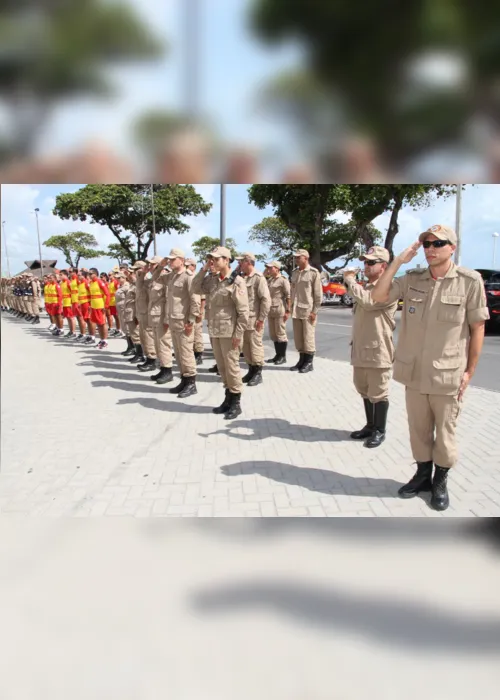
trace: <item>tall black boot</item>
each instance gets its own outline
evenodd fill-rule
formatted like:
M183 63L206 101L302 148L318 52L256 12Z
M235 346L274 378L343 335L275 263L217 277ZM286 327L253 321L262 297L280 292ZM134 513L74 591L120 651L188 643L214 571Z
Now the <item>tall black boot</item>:
M386 439L386 431L387 417L389 406L389 401L387 400L376 403L374 407L374 419L375 429L372 435L364 442L364 447L371 448L379 447Z
M201 352L196 352L194 353L195 357L195 360L197 365L201 365L203 362L203 353Z
M170 368L161 368L160 372L160 376L156 379L156 383L160 385L173 381L173 378L172 367L168 367Z
M256 386L262 383L263 382L262 373L262 366L254 366L254 373L247 383L247 386Z
M354 440L364 440L371 437L375 429L374 420L374 404L367 398L363 400L364 404L366 419L366 423L365 427L358 431L351 432L350 438Z
M233 419L237 417L242 413L240 399L241 401L241 393L230 393L229 397L230 401L229 408L224 417L228 420Z
M184 387L178 394L178 398L186 398L191 396L197 394L196 381L196 376L190 376L185 378L186 379L186 383Z
M177 394L182 391L185 387L187 382L187 377L182 376L181 378L181 382L175 387L170 389L169 393L173 394Z
M432 478L433 464L432 460L427 462L417 462L417 470L412 479L398 490L398 495L401 497L406 499L415 497L421 492L432 491Z
M144 372L148 372L153 371L156 367L156 359L154 358L146 358L145 362L137 366L139 371Z
M276 365L281 365L286 363L286 357L287 345L289 344L285 341L281 342L281 341L277 343L278 347L278 357L274 363Z
M305 353L299 353L299 360L296 365L290 368L290 371L300 371L305 361Z
M216 373L219 374L217 364L207 370L212 373Z
M130 354L130 350L133 349L134 349L134 345L132 341L130 336L126 336L127 346L126 350L120 354L123 356L131 355Z
M242 382L246 384L250 382L250 381L254 376L257 369L257 367L253 365L248 365L249 369L246 375L242 378Z
M129 360L130 363L139 363L144 361L145 359L144 357L142 345L140 343L135 345L135 354Z
M307 373L313 371L314 367L313 366L313 361L314 353L306 353L304 354L305 358L304 362L302 366L299 370L299 373Z
M274 342L275 351L275 355L272 359L266 360L266 363L275 363L279 357L279 352L278 348L279 344L278 342Z
M231 395L229 389L225 389L225 397L223 403L218 407L212 409L213 414L221 414L226 413L230 407L230 397Z
M432 490L431 507L438 511L445 511L449 506L449 496L447 487L447 483L449 468L443 468L437 465L435 467L434 478L432 484Z

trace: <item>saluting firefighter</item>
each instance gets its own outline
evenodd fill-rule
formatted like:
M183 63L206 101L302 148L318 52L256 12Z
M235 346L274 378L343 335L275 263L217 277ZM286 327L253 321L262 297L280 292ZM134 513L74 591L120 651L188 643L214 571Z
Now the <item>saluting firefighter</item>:
M154 266L151 283L149 298L149 308L150 324L153 329L156 353L160 367L159 371L151 376L151 380L159 384L167 383L173 380L172 367L172 335L169 328L165 329L164 323L166 304L166 288L170 272L166 267L169 262L168 258L161 258L161 256L156 256L151 259Z
M302 373L313 372L313 360L316 349L315 340L317 317L322 301L322 285L319 271L309 265L309 254L307 250L301 248L294 255L297 268L292 272L291 283L291 301L294 337L295 346L300 355L298 363L290 369Z
M205 315L206 298L205 294L200 294L200 315L195 319L194 342L194 352L196 363L197 365L201 365L203 361L204 344L203 337L203 322ZM190 258L185 261L187 271L194 277L196 270L196 260Z
M269 330L270 337L274 344L275 350L275 356L266 362L278 365L286 363L286 355L288 340L286 329L286 324L290 316L291 304L291 294L290 283L281 273L281 263L277 261L266 263L266 275L271 301L271 306L268 318Z
M148 371L154 369L156 365L156 352L153 334L153 330L149 322L148 308L149 304L149 291L150 283L149 262L137 261L134 266L136 273L136 317L138 321L142 349L145 356L145 360L137 365L139 369Z
M247 290L249 307L249 317L247 327L244 332L243 343L243 354L250 369L241 381L249 386L255 386L262 383L262 370L264 363L263 335L265 323L268 316L271 304L271 300L267 283L263 275L255 269L255 257L253 253L248 252L237 258Z
M365 427L352 433L350 437L355 440L364 440L364 446L368 448L378 448L385 439L389 399L389 385L391 377L394 354L393 334L396 326L395 318L398 302L382 303L374 303L371 293L390 262L390 252L383 247L375 246L359 259L364 262L364 274L368 282L364 288L356 282L356 271L344 271L344 281L354 300L351 363L354 369L353 374L354 385L364 402L366 421Z
M128 361L133 364L144 361L144 357L140 334L140 329L136 313L137 303L137 289L136 285L137 279L137 271L145 264L141 261L137 261L126 273L129 284L125 297L124 312L124 320L126 324L127 332L131 339L133 346L134 352L126 351L127 355L132 355Z
M399 490L401 498L412 498L422 491L432 490L431 506L438 511L446 510L450 504L447 483L449 470L457 463L456 429L464 395L477 366L484 340L485 323L489 316L483 280L477 272L455 265L452 259L457 243L456 233L446 225L434 225L421 234L418 241L394 259L371 292L373 300L379 303L395 302L400 298L404 298L404 307L394 366L394 379L406 386L406 403L413 456L417 463L417 470L412 479ZM401 266L410 262L423 244L428 267L413 269L401 277L394 279Z
M217 286L218 282L218 275L214 267L214 258L209 254L205 263L201 269L194 275L192 289L193 293L200 294L200 299L203 295L205 298L205 307L204 307L210 341L213 350L213 339L210 333L210 319L211 297ZM212 373L219 373L217 364L207 370Z

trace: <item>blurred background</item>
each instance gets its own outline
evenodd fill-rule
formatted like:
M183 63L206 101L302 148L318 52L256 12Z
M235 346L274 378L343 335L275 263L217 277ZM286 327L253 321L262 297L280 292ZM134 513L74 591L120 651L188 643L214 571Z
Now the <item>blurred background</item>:
M482 0L415 0L403 4L387 0L359 5L348 0L309 3L304 0L34 0L3 0L0 11L0 174L2 183L128 182L239 183L279 182L290 183L331 182L371 183L394 182L500 182L500 5Z

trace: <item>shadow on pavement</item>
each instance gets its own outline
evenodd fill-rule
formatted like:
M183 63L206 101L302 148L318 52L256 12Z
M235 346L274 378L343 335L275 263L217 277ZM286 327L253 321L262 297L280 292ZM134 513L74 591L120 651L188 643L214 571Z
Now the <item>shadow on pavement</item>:
M291 486L298 486L316 493L323 493L327 495L343 495L377 497L396 496L397 490L402 484L392 479L356 477L332 471L309 467L299 467L285 463L266 461L250 461L236 463L221 467L221 472L227 476L236 476L257 474L267 479Z
M143 374L132 375L128 374L122 374L118 372L106 371L93 371L91 372L86 372L84 376L101 376L107 379L113 379L126 381L129 380L135 381L139 381L149 378ZM152 386L155 382L149 380Z
M230 583L212 587L193 595L192 604L197 614L204 613L255 611L269 610L298 622L304 622L333 632L337 635L341 630L362 635L379 643L408 647L419 650L476 654L497 654L500 649L500 618L483 616L477 619L457 609L449 610L415 600L405 599L404 595L384 597L366 592L351 593L336 587L283 581L274 579L249 580L239 584Z
M121 399L116 402L120 405L135 404L139 404L146 408L168 412L204 414L212 413L212 407L208 406L203 406L195 404L187 404L189 400L195 399L196 395L189 399L183 400L179 399L178 402L167 401L163 401L156 399L141 398L127 399Z
M218 434L226 434L231 437L248 441L259 441L271 437L276 437L303 442L316 442L321 441L330 442L351 441L350 436L350 431L321 428L291 423L285 419L271 418L256 418L249 420L233 420L228 428L204 434L200 433L203 438ZM254 431L250 434L233 433L233 429L244 428Z

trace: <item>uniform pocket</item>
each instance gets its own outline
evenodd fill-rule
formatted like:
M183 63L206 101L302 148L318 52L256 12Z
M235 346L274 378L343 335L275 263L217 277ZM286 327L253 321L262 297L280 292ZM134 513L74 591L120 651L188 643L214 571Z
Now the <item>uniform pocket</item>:
M375 340L371 341L365 341L361 349L361 359L366 362L377 362L380 358L380 341Z
M401 357L396 357L394 363L394 380L404 384L409 384L412 382L413 378L415 363L415 358Z
M460 357L454 358L440 358L433 361L433 365L434 371L432 379L432 383L434 387L449 392L456 391L458 393L460 386L462 376L461 361Z
M427 299L413 295L408 297L405 301L406 317L410 322L415 321L421 321L423 316L425 305L426 300Z
M460 323L464 320L465 314L465 306L464 304L465 298L461 296L442 296L440 305L438 311L438 321L448 323Z

